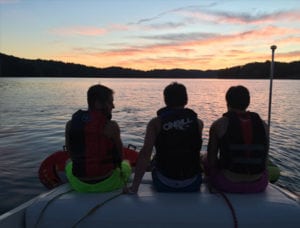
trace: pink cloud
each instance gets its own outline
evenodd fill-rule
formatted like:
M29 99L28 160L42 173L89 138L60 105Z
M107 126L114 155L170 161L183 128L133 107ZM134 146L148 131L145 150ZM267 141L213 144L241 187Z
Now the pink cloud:
M297 35L300 31L296 29L286 28L271 26L267 26L260 29L225 35L214 35L199 39L192 39L188 41L181 41L141 46L143 45L128 45L127 47L118 49L117 48L104 51L98 51L94 49L86 49L82 48L76 50L76 54L81 60L84 59L90 65L96 65L100 67L117 66L127 67L137 69L146 69L163 68L168 69L172 68L199 69L215 69L237 65L241 65L247 63L255 61L266 61L270 56L268 52L268 46L274 43L283 50L287 46L298 44L300 39ZM276 61L291 61L294 59L299 59L299 51L284 53L276 52Z
M112 24L110 25L108 30L117 30L126 31L130 29L130 26L119 24Z
M300 11L298 10L299 11L294 11L280 12L272 14L265 18L270 19L274 21L291 21L295 22L300 21Z
M299 48L300 44L300 36L298 37L290 37L284 38L279 40L280 43L291 44L289 43L294 43L298 45Z
M52 33L65 36L75 35L90 36L98 36L103 35L107 33L107 30L105 29L93 27L74 27L70 28L63 28L55 29L51 30Z
M299 51L295 51L284 53L278 53L278 56L282 58L288 58L288 59L292 58L298 61L300 60L300 49Z
M157 44L142 46L128 46L127 48L117 49L113 49L102 52L97 52L90 53L90 55L99 56L97 57L106 58L145 58L145 56L172 56L176 55L180 56L203 55L198 52L197 48L204 48L210 45L219 45L214 47L216 48L222 46L226 47L230 46L241 45L240 42L258 40L256 41L262 40L264 43L268 40L275 40L271 37L275 37L284 34L289 34L296 31L291 31L291 29L274 27L272 26L268 26L258 30L251 30L241 33L232 34L228 35L223 35L205 38L200 40L195 40ZM239 49L240 50L231 51L227 54L231 56L246 55L247 53ZM291 40L298 40L295 38L288 38Z

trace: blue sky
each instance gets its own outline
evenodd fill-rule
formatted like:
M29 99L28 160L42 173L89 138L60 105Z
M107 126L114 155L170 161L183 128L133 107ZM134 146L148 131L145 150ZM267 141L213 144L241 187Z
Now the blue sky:
M118 66L143 70L180 68L191 69L217 69L239 65L251 62L263 62L270 59L271 53L270 46L275 43L278 47L276 54L276 61L288 62L300 60L300 1L296 0L223 0L217 1L201 0L154 0L150 1L128 0L0 0L0 52L24 58L35 59L47 59L78 63L98 67Z

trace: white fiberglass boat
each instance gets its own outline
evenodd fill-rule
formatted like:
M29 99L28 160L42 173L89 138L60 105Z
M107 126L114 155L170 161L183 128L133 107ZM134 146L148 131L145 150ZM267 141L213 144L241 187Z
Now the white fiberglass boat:
M0 216L0 228L23 227L39 227L43 228L64 227L131 227L186 227L239 227L243 228L274 227L299 227L300 223L300 209L299 198L293 194L273 184L269 184L266 191L262 193L252 194L237 194L211 193L206 184L202 184L200 192L194 193L158 193L152 188L151 173L146 173L143 180L137 195L130 195L122 194L121 190L105 193L79 193L72 190L69 184L64 184L23 204L16 208Z

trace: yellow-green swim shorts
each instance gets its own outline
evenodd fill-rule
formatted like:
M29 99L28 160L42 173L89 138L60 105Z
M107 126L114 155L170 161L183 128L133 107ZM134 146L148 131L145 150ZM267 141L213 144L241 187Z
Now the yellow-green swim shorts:
M99 183L91 184L83 182L73 175L72 170L72 162L68 163L65 169L68 180L74 190L80 192L106 192L113 191L117 189L123 188L127 182L131 174L131 167L128 161L122 161L121 166L121 170L120 168L116 168L113 172L111 176L100 182Z

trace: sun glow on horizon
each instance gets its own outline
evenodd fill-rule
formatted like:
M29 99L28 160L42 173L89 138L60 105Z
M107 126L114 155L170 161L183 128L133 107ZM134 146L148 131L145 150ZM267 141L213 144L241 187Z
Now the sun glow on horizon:
M75 1L71 3L67 1L51 1L42 0L37 2L13 1L0 1L0 52L22 58L54 60L75 63L104 68L114 66L142 70L182 68L187 69L212 70L225 68L253 62L263 62L270 59L270 46L276 44L278 48L276 52L276 61L287 62L300 61L300 3L294 0L278 1L269 4L258 1L235 1L229 2L208 0L199 2L195 0L175 1L171 4L161 0L155 0L152 4L135 0L123 1Z

